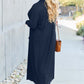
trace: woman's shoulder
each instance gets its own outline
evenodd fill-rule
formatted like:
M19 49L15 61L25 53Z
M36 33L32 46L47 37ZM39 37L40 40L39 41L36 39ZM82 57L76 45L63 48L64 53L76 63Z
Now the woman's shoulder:
M43 7L41 3L39 2L37 2L33 4L28 12L28 16L31 16L31 14L37 13L42 15Z
M43 4L42 4L38 1L39 2L34 3L31 8L37 10L41 11L43 7L42 8Z

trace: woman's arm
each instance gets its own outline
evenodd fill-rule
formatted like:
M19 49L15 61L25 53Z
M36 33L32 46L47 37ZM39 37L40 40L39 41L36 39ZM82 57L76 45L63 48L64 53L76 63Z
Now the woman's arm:
M40 13L39 8L36 4L34 4L28 13L29 20L28 20L24 23L27 24L30 28L35 29L37 28L38 21L39 19L39 13L40 15L39 11Z

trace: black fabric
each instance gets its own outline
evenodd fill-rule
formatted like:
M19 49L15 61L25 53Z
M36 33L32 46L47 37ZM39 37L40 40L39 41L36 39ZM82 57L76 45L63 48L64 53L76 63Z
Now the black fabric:
M39 81L34 84L50 84L52 82L50 81L46 81L46 78L45 80Z
M46 83L49 82L53 79L54 79L54 73L55 57L55 49L56 37L55 26L54 22L52 23L51 24L48 20L48 15L47 10L43 2L44 2L44 0L40 0L42 1L39 1L32 6L28 13L29 20L26 21L26 23L29 27L30 28L29 35L28 55L27 70L27 75L26 79L29 80L30 80L36 83L43 84L44 81L44 84L48 84Z
M38 1L44 2L46 0L40 0Z

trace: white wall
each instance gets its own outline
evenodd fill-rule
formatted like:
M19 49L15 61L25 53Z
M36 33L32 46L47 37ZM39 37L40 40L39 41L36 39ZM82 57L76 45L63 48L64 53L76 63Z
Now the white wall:
M0 0L0 81L1 81L8 77L13 70L15 69L17 65L23 61L23 60L27 58L28 52L28 41L29 29L24 23L25 20L26 22L28 10L31 8L32 4L36 2L36 0L3 0L3 4L2 5L2 0ZM3 15L3 19L2 17Z
M2 32L2 0L0 0L0 80L4 79L5 77L5 62L4 49L4 36Z

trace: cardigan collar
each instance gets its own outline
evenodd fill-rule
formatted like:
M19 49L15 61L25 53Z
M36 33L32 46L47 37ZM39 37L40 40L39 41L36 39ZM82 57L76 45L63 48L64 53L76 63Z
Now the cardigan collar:
M41 2L45 2L45 0L38 0Z

